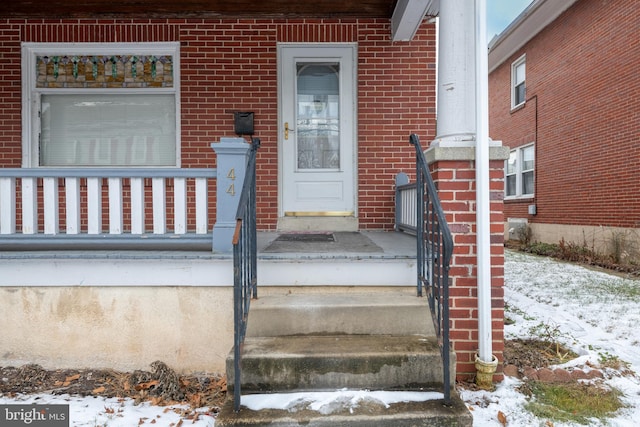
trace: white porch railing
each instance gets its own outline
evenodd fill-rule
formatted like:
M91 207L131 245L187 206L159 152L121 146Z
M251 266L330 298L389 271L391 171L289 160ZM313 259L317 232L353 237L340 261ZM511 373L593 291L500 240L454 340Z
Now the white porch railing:
M400 173L396 176L395 195L396 204L395 217L395 230L413 233L417 232L417 183L409 183L408 176L404 173Z
M0 168L0 247L17 242L33 243L39 238L61 242L95 241L100 244L119 240L155 242L181 239L186 243L190 240L206 241L211 249L211 235L208 224L209 198L209 182L216 178L216 169L118 168L89 169L83 168ZM50 239L53 235L60 239Z

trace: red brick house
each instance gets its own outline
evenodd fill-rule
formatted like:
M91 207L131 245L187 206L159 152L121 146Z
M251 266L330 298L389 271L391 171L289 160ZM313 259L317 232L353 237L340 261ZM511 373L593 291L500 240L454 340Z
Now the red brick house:
M182 370L222 370L232 341L232 270L228 255L210 251L212 229L218 224L221 206L213 194L236 195L234 167L212 179L222 153L211 149L224 138L252 134L262 140L257 155L257 229L270 239L284 232L365 232L380 247L390 235L395 240L395 176L402 171L415 180L415 150L408 142L409 134L419 134L425 148L434 141L426 152L456 244L451 266L451 337L458 378L474 376L474 354L478 348L478 313L474 144L467 127L459 135L436 128L436 24L430 16L445 13L437 2L375 0L364 2L187 2L95 2L86 7L64 0L52 2L14 2L0 5L0 89L0 170L55 170L16 185L13 176L0 174L0 246L6 243L0 261L6 296L1 324L20 323L20 333L3 337L6 361L29 361L52 365L107 365L126 369L143 367L157 357ZM280 257L264 253L258 264L263 295L286 293L394 292L407 289L415 295L415 253L411 253L326 256ZM503 147L495 146L490 152L490 219L488 340L501 361L503 316L502 185ZM84 174L61 185L59 168L79 169ZM253 118L253 130L237 131L238 119ZM158 252L146 244L166 235ZM133 234L112 247L113 236ZM48 337L24 343L20 336ZM400 245L416 239L402 234ZM204 241L209 251L194 252ZM144 175L144 168L154 169L154 176ZM104 169L116 177L104 180ZM103 191L91 197L92 186Z
M511 148L511 156L506 165L505 210L506 231L511 230L510 237L517 238L518 224L528 223L534 240L557 244L562 239L604 252L637 258L640 220L640 202L637 183L640 179L639 122L640 101L637 96L640 80L634 66L640 58L640 48L636 40L638 3L630 0L612 2L570 1L534 1L490 46L489 60L490 78L490 133Z

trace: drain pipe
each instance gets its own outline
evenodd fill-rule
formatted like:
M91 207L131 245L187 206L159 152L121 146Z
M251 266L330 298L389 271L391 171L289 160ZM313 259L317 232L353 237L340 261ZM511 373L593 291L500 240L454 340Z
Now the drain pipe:
M478 336L479 342L478 353L475 358L476 374L476 382L479 387L486 389L492 388L492 379L497 367L497 359L492 353L491 291L491 257L490 234L489 147L488 116L488 47L486 33L486 0L475 0L475 37L476 57L475 64L476 86L476 149L475 153L476 163L476 225L477 271L478 320Z

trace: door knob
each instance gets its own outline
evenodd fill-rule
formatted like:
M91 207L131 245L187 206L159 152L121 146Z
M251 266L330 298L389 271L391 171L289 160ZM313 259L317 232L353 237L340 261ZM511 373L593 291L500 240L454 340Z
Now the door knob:
M290 128L289 129L289 124L290 123L286 122L284 124L284 139L287 140L288 140L289 136L289 131L293 131L296 129Z

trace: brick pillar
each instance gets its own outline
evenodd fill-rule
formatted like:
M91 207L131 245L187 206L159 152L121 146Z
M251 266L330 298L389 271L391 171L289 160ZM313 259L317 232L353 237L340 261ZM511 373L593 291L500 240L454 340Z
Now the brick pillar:
M475 147L431 147L424 152L433 176L448 224L453 235L454 249L450 273L450 331L451 345L457 356L456 377L460 380L471 380L475 375L474 355L478 348L477 252L476 239ZM503 206L504 184L504 161L509 157L509 147L493 146L490 149L490 188L491 276L492 331L493 353L498 359L499 365L493 381L501 381L504 343L504 231Z

